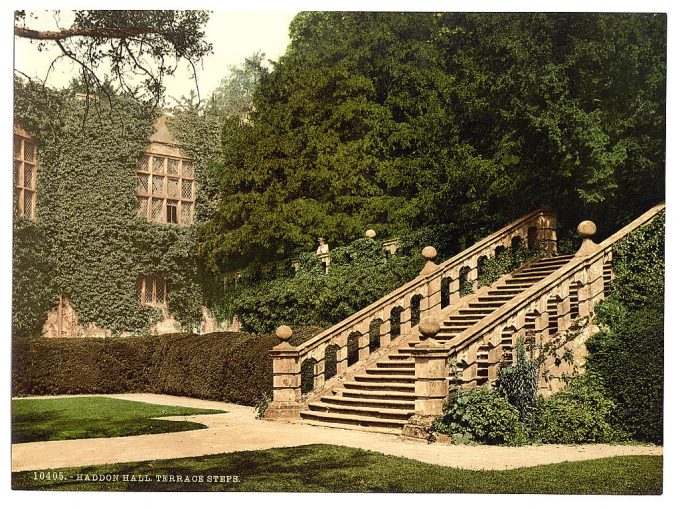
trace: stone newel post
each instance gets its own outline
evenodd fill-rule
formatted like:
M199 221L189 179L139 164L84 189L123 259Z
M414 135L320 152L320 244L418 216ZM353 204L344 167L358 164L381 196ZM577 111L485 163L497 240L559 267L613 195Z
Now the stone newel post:
M583 239L581 245L575 256L578 257L584 257L592 253L597 248L597 244L594 243L592 239L597 231L596 225L591 221L587 220L582 222L578 225L577 234Z
M584 289L579 298L580 300L582 295L588 299L581 304L581 310L587 313L594 312L595 306L598 302L604 298L604 257L599 256L586 266L586 281ZM586 257L596 251L599 246L591 239L597 232L596 225L591 221L582 221L578 226L577 233L583 240L581 246L575 255L576 258L582 257Z
M436 417L442 413L444 402L448 394L448 349L434 339L440 328L438 321L432 318L424 318L419 325L419 330L422 336L421 341L412 352L415 362L415 416L411 417L403 429L403 436L419 439L427 439L429 429Z
M423 319L435 309L440 303L440 288L441 280L435 279L428 281L426 292L424 296L425 309L421 313L421 319ZM434 261L437 255L436 249L432 246L427 246L422 249L421 254L425 260L425 264L420 272L420 276L426 276L437 270L438 266Z
M283 324L276 329L276 336L282 342L269 351L273 361L273 399L265 413L265 419L270 420L291 419L299 417L301 401L301 366L298 350L288 342L292 334L291 328Z

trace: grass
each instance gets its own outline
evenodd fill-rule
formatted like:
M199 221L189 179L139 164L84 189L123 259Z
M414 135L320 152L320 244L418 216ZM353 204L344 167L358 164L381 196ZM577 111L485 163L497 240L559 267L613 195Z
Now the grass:
M219 410L201 409L160 405L103 397L75 397L48 399L12 399L12 443L89 438L112 437L175 432L205 428L205 426L196 422L156 420L152 419L158 417L221 413Z
M319 492L411 492L585 494L662 494L662 456L627 456L540 466L501 471L476 471L425 464L420 462L347 447L324 445L303 446L214 455L200 457L50 470L50 479L41 480L38 472L12 473L12 488L23 490L116 490L139 491L200 491L207 490L230 491ZM121 475L148 475L149 481L125 481ZM94 481L93 475L120 475L100 481ZM227 481L227 476L238 476L238 481ZM208 476L218 476L218 481L208 481ZM184 480L195 480L178 482L178 475Z

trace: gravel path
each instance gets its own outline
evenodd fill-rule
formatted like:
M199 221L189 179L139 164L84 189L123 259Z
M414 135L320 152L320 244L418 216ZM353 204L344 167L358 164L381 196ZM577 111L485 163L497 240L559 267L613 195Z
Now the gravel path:
M12 444L12 471L19 471L198 456L211 454L323 443L348 446L445 466L479 470L484 469L508 469L569 461L575 461L623 455L663 455L663 447L639 445L550 445L515 447L479 446L432 444L410 441L394 435L330 428L301 424L255 420L254 408L232 404L181 397L151 394L108 395L115 398L159 404L225 410L223 414L171 417L167 419L194 421L207 425L207 429L165 434Z

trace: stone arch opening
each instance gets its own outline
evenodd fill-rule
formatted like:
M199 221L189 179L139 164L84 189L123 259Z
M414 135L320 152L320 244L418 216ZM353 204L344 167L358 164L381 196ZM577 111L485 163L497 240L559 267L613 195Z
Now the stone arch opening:
M501 255L505 250L506 249L505 246L501 245L498 245L494 250L494 256L497 257Z
M302 394L306 394L313 390L314 386L315 368L316 360L312 358L308 358L302 362L301 367L301 390Z
M359 339L362 335L359 331L355 331L350 334L347 340L347 362L348 366L350 366L357 362L359 358Z
M444 308L450 305L450 300L451 294L450 287L453 280L451 276L446 276L441 280L440 299L440 308Z
M487 256L480 256L477 260L476 266L477 268L477 278L479 278L482 274L484 270L484 268L488 260Z
M580 316L579 303L579 290L583 285L579 280L570 284L569 289L569 313L571 320L576 319Z
M472 292L472 284L469 280L469 275L471 268L467 266L463 266L459 271L459 296L462 297Z
M411 297L410 302L410 321L411 327L418 325L420 321L421 311L421 303L424 297L420 294L416 294Z
M381 319L377 318L372 320L369 326L369 351L372 352L380 348L381 327L383 322Z
M547 303L548 311L548 334L553 335L557 333L559 329L559 324L558 305L562 302L562 298L556 295L550 298Z
M514 236L511 240L511 249L512 251L516 251L520 249L524 244L524 241L522 237L518 236Z
M337 365L338 361L337 356L340 347L334 344L332 344L326 347L324 357L325 361L324 370L324 375L325 381L337 375Z
M393 340L399 336L402 332L401 327L402 329L401 316L404 309L400 305L391 309L390 314L390 339Z
M503 366L510 365L514 363L514 350L515 344L514 337L517 330L514 326L510 326L504 328L501 332L501 365Z
M524 329L527 335L535 335L537 331L537 327L538 323L537 322L540 316L540 312L537 310L533 310L526 314L525 318L525 322Z
M528 245L529 249L535 250L539 248L538 241L538 231L536 227L535 226L531 226L528 230Z

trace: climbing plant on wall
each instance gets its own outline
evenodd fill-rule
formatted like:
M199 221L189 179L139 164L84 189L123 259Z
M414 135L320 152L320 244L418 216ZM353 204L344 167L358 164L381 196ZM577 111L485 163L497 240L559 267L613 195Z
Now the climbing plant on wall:
M145 150L157 111L141 109L138 103L120 95L112 95L111 100L77 101L74 89L51 93L55 99L48 101L34 86L17 81L15 85L15 121L29 130L39 143L36 221L15 220L13 319L13 334L39 334L48 311L61 295L68 298L82 323L94 323L118 333L124 331L140 333L161 317L159 310L141 306L137 290L137 277L152 274L162 274L168 277L168 311L186 328L191 328L200 321L202 300L194 251L193 227L153 224L137 217L136 182L134 169L139 156Z

